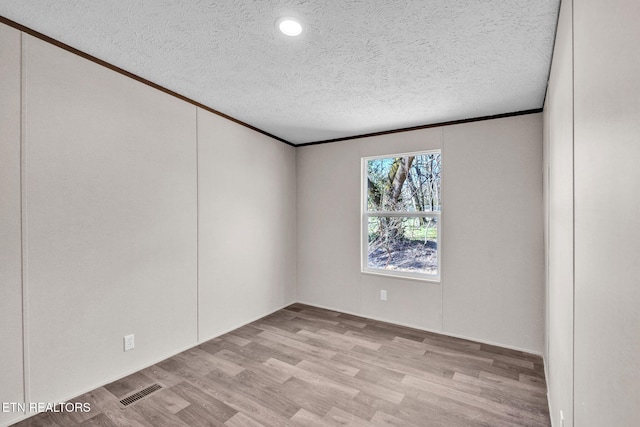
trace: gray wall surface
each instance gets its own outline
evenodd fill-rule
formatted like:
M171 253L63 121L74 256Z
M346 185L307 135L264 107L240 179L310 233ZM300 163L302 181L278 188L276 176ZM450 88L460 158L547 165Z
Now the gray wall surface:
M561 426L560 411L564 414L564 427L637 426L640 415L640 293L638 282L640 267L640 170L638 166L640 125L640 58L638 54L640 3L629 0L602 3L595 1L563 2L545 111L545 156L549 170L547 185L548 272L547 289L547 345L546 356L551 414L554 426Z
M393 134L297 149L298 275L298 301L424 329L459 336L539 353L543 351L544 316L542 170L542 115L530 115ZM441 148L443 169L441 254L442 268L441 282L418 281L365 274L360 272L361 157L394 154ZM380 289L388 290L388 301L379 301Z
M47 43L0 24L0 88L2 216L2 269L2 329L0 399L4 402L61 402L134 372L210 338L268 314L295 301L295 149ZM123 336L135 333L135 350L123 352ZM22 413L1 413L0 425L15 421ZM247 187L254 179L243 173L248 169L259 175L259 184ZM23 368L23 339L26 364Z

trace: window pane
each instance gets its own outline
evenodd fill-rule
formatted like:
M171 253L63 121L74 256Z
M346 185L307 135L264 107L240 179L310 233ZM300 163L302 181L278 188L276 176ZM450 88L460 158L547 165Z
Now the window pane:
M440 211L441 159L440 153L433 153L411 156L367 159L367 209L372 212L379 211Z
M438 240L437 217L368 217L368 268L420 273L432 275L438 275Z

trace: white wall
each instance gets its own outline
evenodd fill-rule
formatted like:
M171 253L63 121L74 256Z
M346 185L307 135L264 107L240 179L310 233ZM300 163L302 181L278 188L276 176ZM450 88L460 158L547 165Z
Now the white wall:
M298 258L298 301L327 307L424 329L446 333L541 353L543 347L542 155L541 114L408 132L307 147L297 148ZM423 282L360 274L360 237L361 157L438 148L443 149L442 283ZM483 181L488 183L486 196L491 206L480 201L478 183ZM388 302L379 301L380 288L388 291ZM481 167L480 158L492 166ZM483 211L474 211L478 205Z
M565 427L573 426L573 299L574 279L573 246L574 242L573 225L574 218L573 203L573 77L572 59L573 39L571 22L572 16L572 0L562 1L553 60L544 113L545 139L545 170L547 174L547 190L548 210L546 217L548 234L547 239L548 278L546 287L547 299L547 322L546 327L547 347L545 357L547 368L547 378L550 407L550 414L554 426L561 426L560 411L563 411Z
M296 148L297 187L297 300L348 312L360 312L361 291L359 286L360 238L358 210L360 204L343 203L347 200L359 200L360 195L359 156L359 147L357 143L349 142L341 142L333 144Z
M0 24L0 132L1 238L2 286L0 335L2 339L0 397L5 402L52 402L66 400L170 356L225 331L247 323L295 301L295 149L89 61ZM123 335L135 333L136 349L123 353ZM20 413L0 414L0 426L16 421ZM26 364L23 370L23 338L25 342ZM25 308L23 333L22 300ZM21 221L24 232L21 245Z
M299 301L403 324L436 330L441 326L441 288L439 284L419 282L360 274L360 250L361 158L388 153L389 145L394 143L398 150L403 152L441 148L442 132L439 128L418 131L300 148L296 148L298 220L298 264L297 297ZM389 297L387 302L383 303L379 300L380 288L388 290Z
M547 155L550 169L548 191L549 200L548 327L548 349L549 397L554 426L560 426L559 413L563 409L566 427L584 427L610 425L630 427L638 425L640 414L640 291L637 278L640 274L640 177L638 136L640 132L640 57L637 52L640 33L637 18L640 14L640 3L630 0L604 3L593 1L563 2L545 111L545 126L548 130Z
M21 112L20 93L21 89L20 66L20 32L0 23L0 92L0 219L0 315L0 402L24 402L23 375L22 315L21 245L21 200L20 177L20 116ZM7 423L16 418L21 414L0 412L0 424Z
M295 301L295 161L294 148L206 111L198 108L199 242L199 332L201 341L212 338L279 309Z
M443 249L443 331L453 334L528 350L539 353L543 351L544 316L542 169L542 118L540 114L479 122L444 128Z
M640 55L637 50L640 40L640 3L636 0L618 0L611 2L587 0L574 3L575 124L575 400L575 427L610 425L636 427L640 421L640 242L640 80Z
M197 229L195 107L30 36L24 36L25 112L25 201L26 207L25 282L28 312L27 334L29 366L28 401L45 402L67 398L196 344ZM136 336L136 350L124 353L122 347L123 336L132 333Z

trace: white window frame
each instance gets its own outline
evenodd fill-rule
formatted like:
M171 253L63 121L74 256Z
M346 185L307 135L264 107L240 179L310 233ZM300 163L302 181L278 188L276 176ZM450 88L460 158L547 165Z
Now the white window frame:
M400 153L363 157L361 160L361 273L368 274L431 282L440 282L441 276L442 254L442 228L441 223L443 178L441 176L441 190L440 211L422 211L418 212L394 211L384 211L368 212L368 196L367 163L370 160L418 155L440 154L442 164L442 151L439 149L432 149L423 151ZM368 225L370 217L404 217L408 218L425 217L433 217L437 218L436 224L437 234L437 274L431 274L374 268L368 266Z

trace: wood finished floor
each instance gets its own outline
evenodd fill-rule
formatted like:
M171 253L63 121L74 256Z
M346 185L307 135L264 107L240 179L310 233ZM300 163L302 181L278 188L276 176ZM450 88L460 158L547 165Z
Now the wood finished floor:
M271 315L112 383L78 397L72 402L89 402L92 409L89 413L43 413L17 424L21 426L216 426L239 427L268 426L487 426L496 427L519 426L550 426L542 361L539 356L444 336L300 304L295 304ZM119 400L155 383L160 384L163 388L126 407Z

